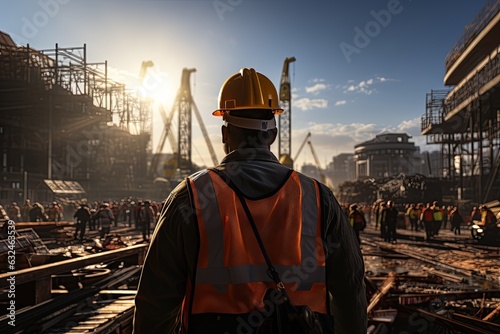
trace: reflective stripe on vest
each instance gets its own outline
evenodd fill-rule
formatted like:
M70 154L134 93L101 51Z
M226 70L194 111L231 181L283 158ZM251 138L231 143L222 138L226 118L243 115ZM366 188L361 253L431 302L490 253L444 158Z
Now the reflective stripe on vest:
M191 310L193 314L204 313L249 313L264 306L263 297L266 290L276 285L267 274L267 265L255 237L250 224L236 193L214 172L202 171L190 177L190 184L197 217L200 240L200 246L196 271L194 291L188 291L188 295L194 293ZM309 305L314 311L326 313L325 259L321 235L319 188L312 180L293 171L289 178L279 191L264 199L246 200L270 258L286 287L292 301L298 305ZM288 242L274 242L283 239ZM189 308L184 304L185 312Z

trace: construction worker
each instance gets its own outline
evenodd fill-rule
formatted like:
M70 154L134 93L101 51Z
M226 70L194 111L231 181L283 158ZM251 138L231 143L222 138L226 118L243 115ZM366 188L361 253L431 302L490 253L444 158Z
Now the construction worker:
M411 231L418 231L418 226L417 222L418 218L418 213L414 203L411 203L408 208L406 212L406 214L408 217L410 225Z
M438 235L440 229L443 221L443 212L441 208L438 204L438 201L433 201L433 205L431 207L432 211L433 209L433 214L434 224L433 222L434 235Z
M487 205L481 205L481 222L482 226L496 225L496 218L494 213L489 209Z
M497 220L495 215L487 205L481 205L480 210L481 208L481 224L484 231L484 239L488 242L492 242L492 244L498 244L498 240L500 240L500 230L497 226Z
M180 183L171 193L164 205L149 247L135 300L134 333L169 333L181 328L181 333L254 333L275 310L264 298L268 289L284 288L294 305L307 305L321 324L324 333L367 333L367 305L364 281L364 264L354 231L333 194L326 186L281 164L269 149L277 135L275 115L282 112L278 105L278 97L275 87L268 78L252 69L245 68L226 80L219 94L219 108L212 115L223 117L222 140L226 156L218 166L195 173Z
M460 227L463 222L463 218L457 206L454 206L450 212L450 223L453 231L455 235L460 235L461 233Z
M26 199L24 204L22 208L21 209L22 220L23 222L27 222L30 221L29 217L29 213L32 207L30 203L30 199Z
M388 242L397 243L397 235L396 230L398 218L398 210L394 207L394 203L392 200L388 200L386 206L382 211L381 216L382 216L381 220L383 223L382 225L385 229L384 237L384 241Z
M349 208L349 214L348 216L350 223L354 230L359 244L361 245L360 235L360 231L364 230L365 229L367 224L364 213L360 210L359 209L357 204L351 204Z
M100 226L99 231L100 239L103 240L107 237L110 232L113 222L115 222L115 217L110 207L109 203L105 202L100 205L100 209L97 211L95 215L98 220L98 226Z
M84 235L85 235L87 223L88 223L91 217L91 214L87 204L86 203L82 203L78 209L76 211L73 216L74 219L75 217L75 228L74 239L77 240L77 239L81 242L83 242Z
M467 223L472 224L474 224L481 220L482 217L481 216L482 214L480 208L476 206L474 206L470 215L470 221Z
M16 222L20 222L21 220L21 209L16 202L12 202L10 206L9 205L8 214L10 219L15 221Z
M434 235L435 230L434 227L434 211L431 207L431 203L427 203L425 208L423 209L422 210L420 218L421 222L423 222L424 227L426 235L426 236L425 240L430 242Z
M141 227L143 239L143 241L148 241L150 236L151 226L154 222L155 218L155 214L152 206L151 205L151 201L147 200L145 200L139 212L139 223Z

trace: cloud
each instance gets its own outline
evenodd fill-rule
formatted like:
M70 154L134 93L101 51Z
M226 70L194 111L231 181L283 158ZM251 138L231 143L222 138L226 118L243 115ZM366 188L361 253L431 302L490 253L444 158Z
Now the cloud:
M299 109L304 111L316 108L323 109L325 109L328 105L328 100L324 99L314 99L304 98L300 98L298 99L293 101L293 106Z
M420 117L416 117L416 118L409 120L404 121L397 125L397 128L401 130L402 131L418 131L419 135L420 133L421 120Z
M419 117L416 117L416 118L408 120L403 121L400 123L394 126L385 127L381 128L381 131L390 132L406 133L412 136L420 136L420 129L421 121Z
M304 128L294 129L294 136L293 150L297 150L300 144L309 131L311 134L311 141L321 162L324 164L331 161L333 157L341 153L354 153L354 146L363 142L371 140L377 135L385 132L396 133L405 133L411 136L410 142L412 142L422 151L435 149L428 145L427 146L425 136L420 135L420 121L418 117L414 119L406 120L395 126L387 127L382 127L376 124L354 123L349 124L333 123L308 123ZM311 156L306 153L301 153L302 159L311 159Z
M315 145L327 147L337 147L342 146L350 152L354 152L354 145L371 139L381 131L375 124L353 123L349 124L331 123L316 123L310 122L307 128L312 134L312 137Z
M363 93L367 95L370 95L377 92L375 88L373 88L373 84L381 83L389 81L396 81L393 79L391 79L383 77L374 77L376 78L372 78L355 83L355 81L351 80L347 81L349 85L344 86L344 93L352 92L357 93Z
M315 95L319 94L319 92L326 89L327 87L327 85L322 83L318 83L310 87L305 87L305 88L306 93L311 93Z
M344 105L348 102L345 100L339 100L335 102L334 105L337 106Z
M377 77L377 79L381 82L391 81L395 81L394 79L390 79L382 77Z
M136 80L135 81L139 79L139 71L136 72L138 73L132 73L131 71L127 70L119 69L108 65L107 69L108 73L108 77L112 80L116 82L123 82L127 81L128 82L132 80Z
M324 169L327 163L332 161L333 156L343 153L354 153L354 145L361 142L366 141L374 137L379 131L374 124L369 124L355 123L351 124L329 123L317 123L311 122L301 129L294 129L293 136L294 141L292 144L292 156L295 156L300 145L308 133L311 132L310 140L317 154L319 161ZM311 152L309 148L305 147L297 158L296 162L299 167L305 163L315 163Z

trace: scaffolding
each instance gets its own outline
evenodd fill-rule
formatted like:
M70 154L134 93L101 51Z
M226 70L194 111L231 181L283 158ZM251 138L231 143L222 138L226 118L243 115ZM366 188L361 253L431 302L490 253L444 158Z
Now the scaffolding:
M488 2L474 22L467 26L463 36L449 54L446 60L446 66L449 71L455 71L454 78L462 78L450 91L432 91L426 95L426 111L421 120L421 132L426 136L427 144L438 144L441 149L441 166L440 177L454 185L458 199L478 203L484 203L500 198L500 47L497 33L500 28L500 0ZM471 44L475 37L476 49L465 51L466 47ZM454 61L460 62L460 67L453 65ZM488 31L482 31L488 25Z
M92 63L87 60L87 46L61 48L57 43L53 49L36 50L29 46L17 46L7 34L0 32L0 102L2 138L0 148L4 153L1 172L3 176L0 198L15 198L19 192L13 185L23 183L23 173L29 173L30 188L34 188L43 179L77 180L88 188L97 189L96 183L103 185L117 178L122 181L123 189L133 189L135 185L143 183L142 178L147 175L147 163L150 146L152 101L142 98L138 92L127 90L125 84L114 81L108 76L108 61Z
M47 91L55 89L63 90L69 95L89 98L88 103L96 107L109 110L117 121L120 127L133 133L138 134L149 132L151 127L151 102L140 97L136 91L127 91L125 85L117 82L108 77L108 66L107 61L94 63L87 62L87 48L85 44L81 47L60 48L57 43L54 49L36 50L28 46L0 45L0 79L28 83L33 83L37 82Z

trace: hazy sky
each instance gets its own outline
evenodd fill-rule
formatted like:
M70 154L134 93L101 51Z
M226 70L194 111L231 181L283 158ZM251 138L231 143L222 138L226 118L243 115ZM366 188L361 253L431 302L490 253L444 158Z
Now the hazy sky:
M39 49L52 49L57 42L60 48L86 46L89 62L108 62L112 78L132 89L137 88L141 61L153 60L153 73L160 80L166 110L170 111L175 93L179 87L183 68L196 68L191 78L192 93L219 159L223 157L220 135L221 119L210 115L216 109L218 92L225 79L243 67L252 67L269 77L278 88L284 59L293 56L297 60L290 65L292 90L292 157L309 131L312 135L311 139L323 166L339 153L353 152L354 146L384 131L409 133L421 150L429 149L420 133L420 118L425 112L425 95L433 89L443 89L444 59L464 30L487 1L483 0L333 0L286 1L281 0L0 0L0 30L11 35L16 43ZM194 116L193 121L193 162L212 165ZM295 166L314 162L312 155L305 147ZM156 113L153 135L155 141L162 133L162 121ZM277 144L272 149L277 155Z

